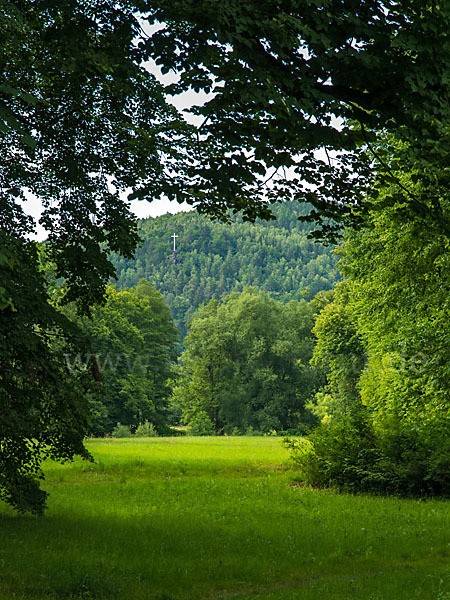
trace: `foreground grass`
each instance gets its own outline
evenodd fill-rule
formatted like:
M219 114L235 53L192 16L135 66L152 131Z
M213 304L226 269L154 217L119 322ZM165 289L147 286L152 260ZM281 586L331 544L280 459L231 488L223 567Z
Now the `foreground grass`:
M114 440L91 441L88 445L97 463L76 462L65 466L47 465L45 487L51 494L45 518L17 516L8 507L0 506L0 598L21 600L66 599L132 600L295 599L450 600L450 513L448 503L437 501L426 502L333 494L292 486L292 473L286 470L287 453L276 438L243 438L170 438L120 441Z

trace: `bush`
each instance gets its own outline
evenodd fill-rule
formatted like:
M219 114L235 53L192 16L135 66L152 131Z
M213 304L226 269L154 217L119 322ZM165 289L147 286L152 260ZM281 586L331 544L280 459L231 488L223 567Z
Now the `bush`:
M318 485L321 481L321 477L318 458L313 444L309 439L305 438L294 439L289 437L285 437L283 443L291 452L291 460L295 466L300 471L302 479L307 483L313 485Z
M117 423L116 427L112 430L111 436L114 438L124 438L131 437L131 432L130 427L126 425L122 425L121 423Z
M251 426L249 426L245 432L244 436L263 436L264 434L260 431L255 429Z
M439 431L439 427L433 431L430 426L427 432L410 430L404 427L396 431L383 432L381 443L383 457L382 464L384 473L395 483L398 493L417 496L431 495L446 496L450 495L450 447L448 434L446 430Z
M215 435L214 426L211 420L208 415L205 411L200 411L189 424L188 430L188 434L194 436L204 436Z
M140 423L135 432L135 437L158 437L158 432L155 427L151 422L147 421L143 422L145 423Z
M391 433L381 438L376 436L368 421L351 417L344 420L333 420L328 423L323 423L307 438L298 439L287 437L284 442L291 452L291 459L299 471L304 482L312 485L324 487L334 487L343 491L381 493L387 493L403 496L448 496L450 492L450 451L444 441L434 449L429 445L420 444L418 437L411 433Z
M291 458L294 464L299 470L304 481L312 485L327 487L332 486L345 491L375 491L380 488L384 489L386 483L380 473L378 467L381 456L376 446L374 434L368 420L364 418L363 412L358 411L353 414L347 414L345 419L338 419L324 422L313 431L308 438L295 439L285 438L285 444L291 451Z

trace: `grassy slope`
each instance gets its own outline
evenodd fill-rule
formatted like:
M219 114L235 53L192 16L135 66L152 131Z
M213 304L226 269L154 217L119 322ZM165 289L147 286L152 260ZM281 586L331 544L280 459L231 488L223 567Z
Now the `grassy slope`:
M51 492L48 512L44 518L18 516L2 505L0 512L0 598L29 600L82 598L87 599L209 599L220 598L255 599L401 599L442 600L450 598L450 568L449 504L437 501L422 502L338 495L290 486L292 474L281 467L287 455L277 438L175 438L138 441L93 441L88 444L97 461L95 465L79 462L64 467L49 463L45 487Z

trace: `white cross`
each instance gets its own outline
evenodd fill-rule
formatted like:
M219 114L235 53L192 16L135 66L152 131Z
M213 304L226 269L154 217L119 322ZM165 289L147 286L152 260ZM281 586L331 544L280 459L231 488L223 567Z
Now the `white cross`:
M171 237L173 238L174 242L174 244L173 251L176 252L176 239L178 236L174 233Z

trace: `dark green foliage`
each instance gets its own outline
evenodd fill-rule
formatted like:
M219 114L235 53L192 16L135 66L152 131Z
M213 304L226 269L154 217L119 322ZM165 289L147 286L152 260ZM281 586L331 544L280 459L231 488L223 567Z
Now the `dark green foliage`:
M75 301L85 309L101 298L106 281L114 273L108 257L110 250L130 256L137 242L136 221L119 194L130 188L135 190L151 179L154 197L161 193L166 181L160 162L160 152L170 153L168 141L172 135L179 134L184 126L164 99L161 86L141 66L143 54L133 42L140 30L134 3L105 1L95 8L78 0L58 3L48 0L33 2L0 3L1 13L0 70L3 79L0 91L0 213L2 230L13 236L21 236L34 230L34 224L25 218L18 201L25 200L24 189L42 199L44 207L41 223L48 231L48 248L55 265L57 276L66 279L66 299ZM165 132L163 141L159 125L163 120Z
M22 204L28 193L42 199L44 210L40 221L48 233L46 251L64 293L59 302L73 302L86 314L91 305L102 300L106 283L115 271L107 256L114 251L130 257L138 240L136 222L121 194L152 182L154 197L173 187L160 163L161 153L179 167L184 160L176 153L189 139L188 128L165 101L161 87L142 66L144 55L134 42L140 31L135 2L106 0L95 4L78 0L55 2L51 0L0 2L0 436L0 497L20 510L42 512L46 495L39 490L40 464L47 457L68 461L76 454L89 457L82 444L88 426L87 399L95 377L83 367L70 369L64 357L90 351L80 340L76 328L55 310L40 263L36 243L31 241L37 225L25 215Z
M48 303L46 281L40 269L40 261L35 243L18 240L8 240L7 252L8 260L0 264L0 275L5 297L13 299L0 312L0 497L20 511L42 512L45 506L46 493L39 489L39 481L42 477L41 462L48 457L64 461L70 459L75 453L90 458L82 443L87 431L87 396L92 388L91 377L79 368L69 369L65 359L66 353L81 352L83 339L76 327Z
M380 453L375 443L375 439L367 416L362 408L358 411L353 411L340 418L321 423L307 438L285 438L284 443L291 452L291 457L295 466L300 470L303 479L306 483L316 486L326 487L330 486L345 491L368 491L375 492L398 491L391 480L383 474L379 464L380 458Z
M307 211L300 204L287 202L274 207L275 221L247 223L236 217L227 225L210 220L195 213L183 213L172 216L168 215L143 221L140 230L144 242L136 251L134 260L115 257L113 263L117 267L118 287L130 287L136 285L140 278L144 277L161 292L171 309L178 327L185 334L188 321L200 304L213 298L219 299L233 291L241 291L248 286L255 286L267 292L271 297L285 302L315 295L318 291L332 289L339 277L336 265L336 259L330 250L308 238L312 227L298 221L298 217ZM172 245L170 235L177 232L177 263L172 265L169 259Z
M404 220L433 222L449 234L449 221L442 218L442 198L448 197L449 127L450 71L450 8L447 2L424 0L353 0L301 2L289 0L281 3L270 0L258 3L239 0L224 0L219 3L206 0L147 0L150 22L166 24L145 42L147 53L167 72L174 69L181 77L168 91L175 94L191 89L214 92L209 102L192 110L202 118L194 171L197 176L192 185L203 211L225 217L227 208L243 209L249 219L268 208L265 199L294 198L311 202L316 209L311 218L321 221L325 235L334 237L340 225L329 221L331 217L348 225L359 224L364 210L373 205L369 192L379 170L387 181L396 179L392 169L400 167L404 172L417 167L422 190L399 187L389 204L404 208ZM386 131L395 137L399 150L394 158L378 147Z
M199 309L192 319L190 333L186 340L186 350L182 356L181 382L174 390L173 402L181 407L185 421L189 422L200 412L206 412L213 422L216 433L245 433L250 428L264 433L295 427L309 417L304 407L305 401L317 385L314 371L308 364L311 357L313 342L311 331L313 310L305 301L283 304L268 297L265 293L248 287L241 293L232 293L221 302L213 300Z
M448 496L450 492L450 461L447 446L448 433L433 436L436 448L430 453L430 445L425 443L416 432L408 431L401 435L394 431L386 431L383 437L377 436L372 420L367 412L361 408L361 413L324 422L305 439L287 438L285 444L291 451L293 462L300 472L305 482L316 486L337 488L342 491L348 491L395 494L401 496Z
M80 325L90 340L92 350L90 354L70 357L71 364L80 361L88 368L94 368L99 374L99 393L91 403L92 419L90 432L95 435L103 435L111 432L114 425L118 422L134 429L144 422L151 422L161 433L167 425L169 412L168 401L170 390L168 382L173 376L173 363L176 359L176 347L179 337L168 308L165 304L160 293L142 279L136 288L119 291L108 287L105 305L93 307L92 318L81 318Z

